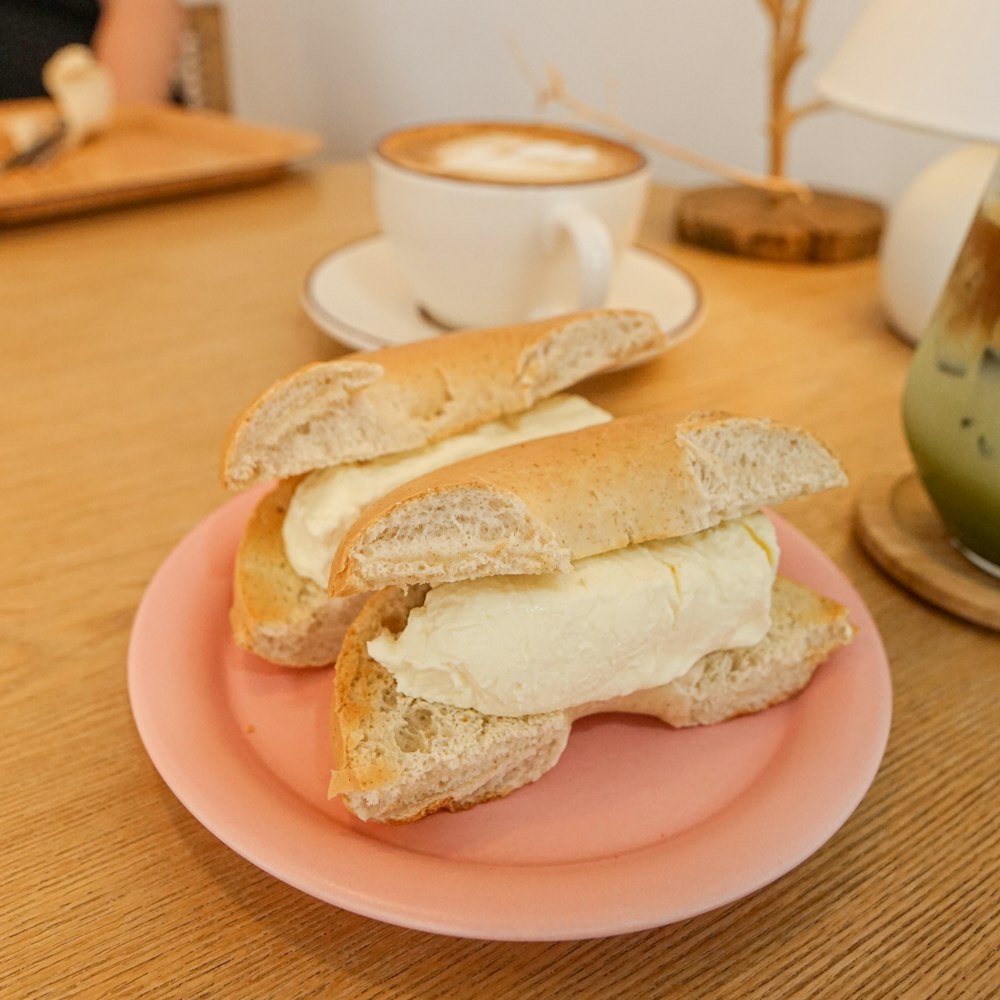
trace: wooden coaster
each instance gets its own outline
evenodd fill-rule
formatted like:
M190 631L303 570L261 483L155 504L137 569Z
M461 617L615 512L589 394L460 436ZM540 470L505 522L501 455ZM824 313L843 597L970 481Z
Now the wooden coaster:
M807 202L790 195L776 195L759 189L736 186L698 188L681 196L677 211L677 233L683 241L718 251L753 258L792 262L841 262L873 256L877 251L885 216L883 208L874 202L833 192L815 191Z
M899 583L931 603L964 619L1000 631L1000 580L977 568L957 551L932 505L915 471L899 476L889 475L874 477L863 486L856 510L855 531L868 553L879 566Z

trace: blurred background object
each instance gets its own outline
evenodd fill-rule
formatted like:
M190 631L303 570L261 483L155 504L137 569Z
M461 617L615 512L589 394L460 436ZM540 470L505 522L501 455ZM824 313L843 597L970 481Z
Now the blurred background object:
M0 0L0 36L3 56L0 60L0 100L46 96L41 73L46 62L59 50L75 43L92 48L97 58L111 73L117 98L121 103L152 103L169 100L185 19L184 10L178 0Z
M622 0L615 4L584 4L576 0L428 0L412 5L389 0L319 4L312 0L265 4L257 0L225 0L231 57L233 110L243 118L311 129L323 135L329 155L339 159L364 156L384 132L419 121L490 116L522 119L532 112L533 95L511 55L509 41L514 40L532 66L557 65L582 100L616 113L634 126L721 161L755 169L766 162L768 141L762 109L767 99L769 26L756 1L706 3L702 0ZM816 186L852 192L891 203L924 164L957 146L953 140L897 129L836 111L801 122L788 155L788 171ZM809 16L809 54L799 62L787 96L795 106L815 96L814 80L864 6L864 0L814 0ZM706 174L652 154L655 179L682 185L705 184Z
M229 55L228 109L243 119L312 130L322 135L329 155L337 159L364 156L382 133L418 121L490 116L522 119L531 113L534 97L512 57L509 42L515 40L533 66L558 65L582 100L617 113L638 128L728 163L754 170L766 162L768 141L761 109L767 99L769 26L754 0L716 5L697 0L622 0L617 4L582 4L575 0L430 0L404 5L394 0L348 0L334 5L298 0L269 5L256 0L222 0L224 36ZM787 170L816 187L829 187L893 203L921 168L959 145L951 138L891 128L857 116L834 112L800 122L788 158ZM815 96L815 80L863 8L866 0L814 0L808 16L809 52L797 65L787 98L796 106ZM706 174L652 153L655 179L679 185L705 184ZM63 0L0 0L0 36L5 54L26 43L8 29L11 8L35 10ZM187 0L194 18L185 51L201 51L209 32L199 30L201 4ZM107 0L137 9L172 0ZM66 5L99 9L97 0L65 0ZM0 60L0 77L10 72L10 60ZM0 84L5 98L15 94Z
M997 75L997 57L1000 50L1000 4L994 0L872 0L818 80L819 92L843 107L893 124L989 143L967 147L933 163L919 175L894 206L882 250L882 287L886 312L893 328L909 342L919 339L949 275L996 160L1000 131L1000 80Z
M829 107L822 99L793 104L789 96L793 73L808 53L805 27L812 0L758 0L772 31L768 57L767 105L768 173L769 187L752 184L701 187L684 194L678 203L677 232L682 240L717 251L770 260L827 263L852 260L875 255L881 238L884 214L880 204L838 191L815 189L784 190L776 185L792 180L787 167L791 132L805 118Z
M912 343L918 340L927 326L970 224L983 191L998 159L999 147L985 143L973 143L959 148L935 160L914 179L892 208L882 240L880 277L882 301L889 324L898 335Z
M186 27L181 41L181 53L177 74L182 103L192 108L228 113L232 110L229 74L228 42L224 6L219 3L197 3L188 6Z
M99 59L93 47L75 41L61 47L41 65L38 88L43 96L0 101L0 227L190 195L279 178L322 148L322 140L315 133L250 124L229 116L228 53L222 4L200 4L187 10L172 0L128 0L130 15L157 7L170 19L166 30L157 36L156 77L168 91L170 100L121 100L114 66ZM99 45L101 24L124 42L128 21L103 20L105 14L119 9L116 0L91 6L102 14L94 33L83 23L82 36ZM4 20L17 5L16 0L0 0L0 32L9 24ZM159 24L154 16L132 21L131 29L143 33ZM18 28L31 37L34 29L27 17ZM149 41L137 40L138 51ZM0 34L5 43L15 35Z

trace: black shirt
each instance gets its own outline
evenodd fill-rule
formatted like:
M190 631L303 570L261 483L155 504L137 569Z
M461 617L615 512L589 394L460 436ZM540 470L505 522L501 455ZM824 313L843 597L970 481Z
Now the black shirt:
M100 12L99 0L0 0L0 99L7 99L45 96L41 75L42 67L57 50L70 43L90 44L94 33Z

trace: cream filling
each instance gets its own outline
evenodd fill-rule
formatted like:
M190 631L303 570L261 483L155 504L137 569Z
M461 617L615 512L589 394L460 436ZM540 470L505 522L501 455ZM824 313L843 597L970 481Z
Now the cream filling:
M568 708L665 684L685 673L699 658L712 651L757 644L770 628L770 606L779 553L774 527L764 514L753 514L692 535L641 544L577 561L568 573L487 578L444 585L429 590L424 605L412 611L405 628L397 637L385 632L368 643L369 654L392 673L403 694L492 714L517 716Z
M304 478L294 492L283 522L282 532L286 556L294 572L326 589L333 556L343 535L367 505L415 478L460 460L529 440L575 430L610 420L612 415L579 396L560 395L539 403L529 411L484 424L473 430L409 452L387 456L366 462L347 464L313 472Z

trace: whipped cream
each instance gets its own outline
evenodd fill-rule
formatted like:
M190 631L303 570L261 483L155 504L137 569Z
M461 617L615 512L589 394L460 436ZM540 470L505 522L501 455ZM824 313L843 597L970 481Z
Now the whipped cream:
M610 420L610 414L579 396L560 395L539 403L529 411L484 424L473 430L412 451L387 456L366 462L348 464L316 471L305 477L295 490L283 522L282 532L286 556L294 571L325 589L328 583L333 556L345 532L368 504L417 477L463 459L533 439L571 431Z
M665 684L685 673L699 658L712 651L757 644L770 628L771 595L779 554L774 528L764 514L753 514L692 535L646 543L576 561L569 573L494 577L442 585L428 591L424 605L412 611L404 629L397 637L385 632L368 643L369 654L393 674L400 690L408 695L497 715L523 715L564 709Z

